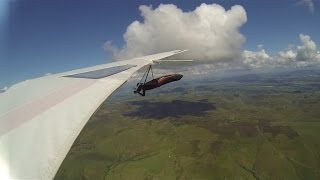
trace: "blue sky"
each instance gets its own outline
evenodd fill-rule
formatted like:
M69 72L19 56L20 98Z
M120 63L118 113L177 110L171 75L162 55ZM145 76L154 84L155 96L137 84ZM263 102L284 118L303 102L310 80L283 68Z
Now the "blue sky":
M114 0L0 0L0 39L2 43L0 47L0 88L11 85L20 81L41 76L47 73L55 73L93 65L109 62L111 57L103 48L103 44L110 40L120 48L124 42L122 37L127 27L135 20L142 20L139 9L139 5L152 5L155 9L161 3L172 3L184 11L192 11L203 2L208 4L217 3L228 9L235 4L242 5L246 11L248 20L240 30L247 40L242 49L254 50L258 44L263 44L270 54L276 53L280 50L284 49L290 44L299 44L299 33L308 34L316 44L320 44L320 1L314 1L314 12L310 11L306 5L300 4L295 0L247 0L237 1L233 0L215 1L208 1L184 0L166 1L150 0L146 1L138 0L122 1ZM9 6L4 6L6 1Z

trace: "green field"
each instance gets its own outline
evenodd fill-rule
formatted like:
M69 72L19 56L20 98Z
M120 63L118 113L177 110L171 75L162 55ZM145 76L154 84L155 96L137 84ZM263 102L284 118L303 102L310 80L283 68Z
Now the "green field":
M186 81L161 88L149 93L144 97L131 94L126 86L121 90L110 97L89 121L74 144L55 177L57 179L196 179L316 179L320 179L320 71L300 71L298 72L271 74L251 74L232 77L218 78L205 78L193 81Z

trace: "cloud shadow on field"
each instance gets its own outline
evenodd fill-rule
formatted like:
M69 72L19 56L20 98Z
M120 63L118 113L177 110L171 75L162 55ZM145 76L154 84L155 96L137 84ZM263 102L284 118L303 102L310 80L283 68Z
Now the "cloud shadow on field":
M214 110L216 109L215 105L209 102L205 101L194 102L188 101L179 100L175 100L168 102L152 102L148 101L144 100L146 101L134 101L129 103L132 105L138 106L138 107L135 111L124 114L126 116L130 116L148 119L161 119L169 117L175 117L175 118L187 115L198 116L204 115L207 111Z

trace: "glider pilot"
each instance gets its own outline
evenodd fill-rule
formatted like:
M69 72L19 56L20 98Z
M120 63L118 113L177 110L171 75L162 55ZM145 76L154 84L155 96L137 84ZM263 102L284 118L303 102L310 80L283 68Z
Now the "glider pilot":
M150 90L161 86L168 83L175 81L178 81L184 76L180 74L172 74L170 75L165 75L157 78L145 83L138 83L137 85L137 89L133 92L136 93L137 93L143 96L145 96L145 92L148 90ZM142 90L142 94L141 92Z

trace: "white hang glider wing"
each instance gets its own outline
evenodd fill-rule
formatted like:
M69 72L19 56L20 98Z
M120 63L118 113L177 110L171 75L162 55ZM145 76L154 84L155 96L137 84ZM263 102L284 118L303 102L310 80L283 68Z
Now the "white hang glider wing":
M59 167L75 140L86 123L92 115L106 98L129 79L132 74L144 66L161 59L180 53L185 51L178 50L122 61L72 71L64 73L56 74L25 81L14 85L4 92L0 93L0 179L53 179Z

